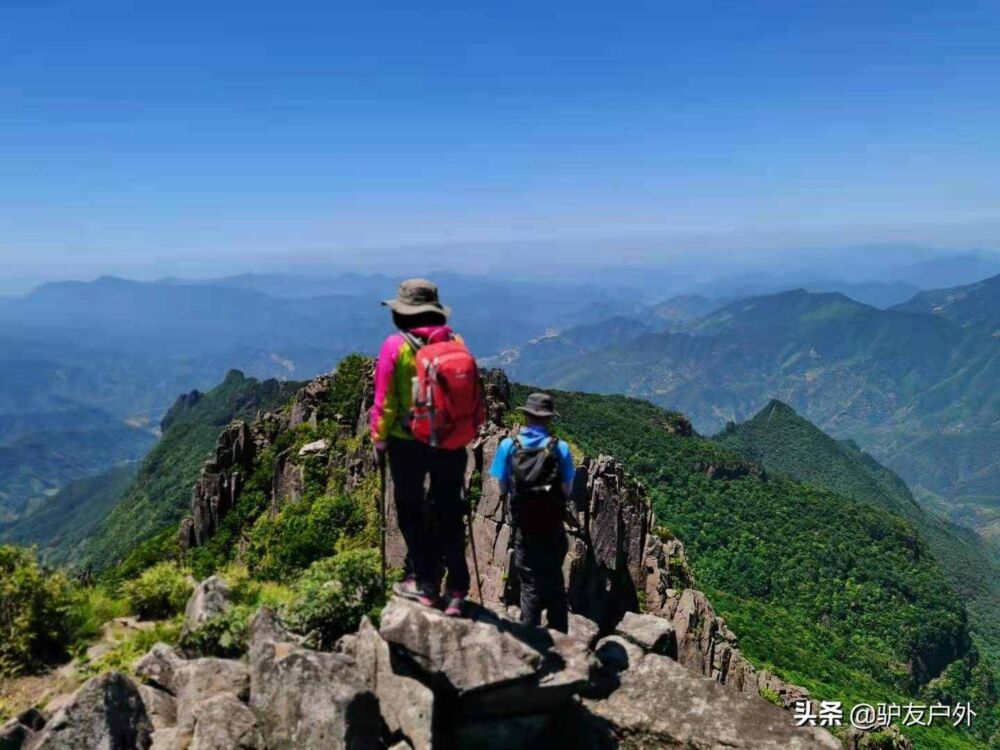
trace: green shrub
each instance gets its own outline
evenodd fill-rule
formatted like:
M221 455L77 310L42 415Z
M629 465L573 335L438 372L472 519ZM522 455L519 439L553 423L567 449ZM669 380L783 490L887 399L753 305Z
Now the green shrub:
M205 622L195 631L184 634L179 644L186 653L223 658L235 658L246 652L249 633L249 623L256 611L264 605L278 610L290 602L294 595L290 588L279 583L255 580L245 565L232 563L218 572L229 587L231 607L223 613Z
M35 667L41 663L65 657L73 638L72 619L69 615L74 602L74 586L63 574L47 572L40 567L32 551L10 546L0 546L0 675L13 675Z
M68 617L73 634L75 647L97 638L102 632L104 624L116 618L123 617L129 614L129 604L123 599L115 596L104 586L99 585L91 587L80 588L75 591L68 613Z
M131 629L121 638L114 643L109 650L93 661L89 661L85 655L81 656L78 671L81 675L91 676L114 670L130 674L136 661L151 650L154 645L161 642L172 646L177 642L182 626L180 617L164 622L157 622L150 630Z
M186 633L181 637L179 645L188 655L196 654L202 657L236 658L246 652L249 635L249 622L255 609L243 605L231 607L221 614L214 617L201 624L196 630Z
M312 563L327 557L337 551L337 544L344 536L356 536L364 530L366 523L364 508L354 495L323 495L314 499L305 498L298 503L287 505L276 515L262 515L253 526L245 556L246 561L256 577L274 580L284 580L308 567Z
M183 611L187 601L193 590L193 584L175 562L164 562L153 566L141 574L137 579L127 582L123 587L124 596L129 602L132 612L141 619L149 619L154 620L167 619Z
M760 696L769 702L779 707L783 707L783 702L779 694L775 690L765 687L761 687L758 692Z
M177 541L177 532L176 525L172 525L156 535L138 544L121 563L103 573L100 578L105 584L114 587L120 587L123 583L139 577L144 571L161 562L176 560L179 553Z
M375 550L351 550L314 563L300 578L295 587L293 599L283 609L283 619L286 625L295 632L308 636L308 643L315 648L328 649L344 634L355 630L365 614L376 618L386 600L386 594L381 585L379 558Z

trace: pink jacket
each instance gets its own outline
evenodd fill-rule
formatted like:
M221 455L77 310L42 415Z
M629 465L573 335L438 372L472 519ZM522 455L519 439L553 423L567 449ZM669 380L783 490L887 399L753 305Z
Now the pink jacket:
M413 398L413 380L416 375L416 365L415 352L403 336L398 332L386 337L378 357L375 374L375 392L374 405L370 415L371 437L377 448L383 448L388 438L413 439L407 426ZM448 325L415 328L408 332L428 343L438 343L456 336Z

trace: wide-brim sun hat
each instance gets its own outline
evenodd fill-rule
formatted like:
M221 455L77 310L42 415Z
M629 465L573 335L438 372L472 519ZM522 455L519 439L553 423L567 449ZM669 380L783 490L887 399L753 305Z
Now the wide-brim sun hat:
M449 318L451 312L450 308L440 303L438 288L434 283L428 280L416 278L405 280L400 284L395 298L383 301L381 304L402 315L415 315L430 312L437 312Z
M559 415L554 408L554 400L549 394L541 393L533 393L528 396L523 406L516 407L516 410L540 418L547 418L558 417Z

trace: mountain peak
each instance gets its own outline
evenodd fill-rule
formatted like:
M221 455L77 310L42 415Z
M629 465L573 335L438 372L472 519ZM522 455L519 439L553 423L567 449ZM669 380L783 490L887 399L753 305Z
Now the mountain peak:
M233 368L228 371L223 382L224 385L237 385L246 381L247 377L241 370Z
M755 416L751 418L750 422L781 420L791 420L800 421L807 424L818 432L822 432L807 419L798 413L791 405L777 398L772 398Z

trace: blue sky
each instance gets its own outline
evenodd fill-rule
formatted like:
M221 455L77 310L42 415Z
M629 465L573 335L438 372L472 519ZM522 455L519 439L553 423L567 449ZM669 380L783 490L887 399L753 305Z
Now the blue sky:
M0 260L6 280L113 272L137 275L211 273L321 261L356 267L390 263L415 246L458 266L488 263L481 243L545 244L548 262L606 263L607 248L626 240L638 262L655 262L671 249L834 246L840 243L911 242L946 247L1000 247L1000 4L987 2L398 3L129 2L40 0L0 0Z

